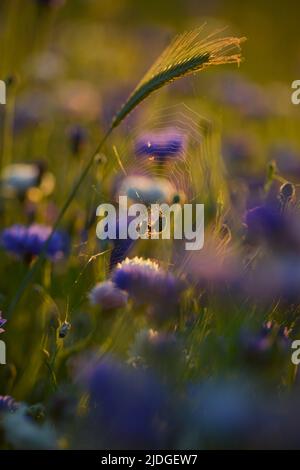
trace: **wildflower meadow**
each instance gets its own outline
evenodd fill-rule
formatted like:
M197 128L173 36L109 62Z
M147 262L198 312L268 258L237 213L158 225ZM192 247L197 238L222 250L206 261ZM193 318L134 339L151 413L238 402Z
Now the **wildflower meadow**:
M260 2L169 0L163 2L126 0L1 0L0 5L0 393L0 450L82 450L113 451L151 450L153 455L145 465L161 465L155 452L230 449L296 449L300 447L300 195L300 107L297 96L300 85L300 43L297 39L298 21L293 0L284 8L275 2L271 10ZM135 464L130 461L113 461L110 453L106 463Z

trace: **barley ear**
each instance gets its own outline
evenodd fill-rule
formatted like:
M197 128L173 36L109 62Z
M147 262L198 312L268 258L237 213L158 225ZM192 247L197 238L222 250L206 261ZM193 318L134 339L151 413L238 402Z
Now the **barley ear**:
M200 71L212 65L241 62L240 45L246 38L228 37L219 37L220 31L217 31L207 36L203 34L203 26L195 30L181 34L174 39L171 43L164 51L144 76L123 106L113 119L112 128L117 127L123 120L133 109L153 92L166 84L186 75Z

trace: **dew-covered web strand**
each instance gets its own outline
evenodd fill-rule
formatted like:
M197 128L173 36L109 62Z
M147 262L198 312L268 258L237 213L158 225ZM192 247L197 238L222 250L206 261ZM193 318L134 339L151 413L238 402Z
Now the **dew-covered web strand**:
M195 146L195 140L200 143L199 127L197 124L197 117L192 115L186 106L182 105L178 105L171 107L158 109L147 121L143 120L142 126L137 126L130 130L129 136L123 140L123 144L118 147L118 151L121 157L127 175L138 175L164 179L173 185L175 190L180 190L187 194L189 193L189 178L191 171L190 164L191 154L190 141L193 140ZM182 135L187 141L187 145L183 153L180 153L174 157L172 156L164 163L159 163L152 157L134 155L134 144L140 136L149 132L160 135L170 129Z
M197 196L196 190L191 183L193 181L192 174L193 160L199 156L200 147L203 140L203 131L202 126L204 118L191 110L183 104L166 107L165 108L159 107L146 119L141 119L142 125L132 126L125 136L122 136L122 142L117 146L119 170L124 177L129 176L156 178L166 181L174 188L174 195L180 195L179 203L188 203L196 200ZM142 136L148 133L162 135L170 129L183 136L186 141L184 152L177 154L174 159L171 154L170 159L163 163L158 163L150 156L140 156L135 154L135 142ZM142 194L136 194L136 202L144 203ZM176 201L168 201L171 203ZM121 261L122 257L118 260Z

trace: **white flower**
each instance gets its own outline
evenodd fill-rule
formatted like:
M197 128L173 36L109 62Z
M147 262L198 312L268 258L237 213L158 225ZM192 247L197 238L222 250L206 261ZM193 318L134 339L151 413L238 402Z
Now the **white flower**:
M151 204L168 202L172 200L172 198L176 191L172 184L167 180L163 178L152 178L147 176L135 175L127 176L122 182L119 189L119 195L125 195L134 202L143 203L147 205Z

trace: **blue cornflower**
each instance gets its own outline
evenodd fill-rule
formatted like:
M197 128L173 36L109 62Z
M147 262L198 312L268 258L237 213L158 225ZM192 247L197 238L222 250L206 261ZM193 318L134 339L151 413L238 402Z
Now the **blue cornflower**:
M138 138L135 144L135 152L137 156L146 157L162 163L168 160L180 157L183 153L185 148L185 141L184 136L174 129L168 129L163 132L157 133L146 133Z
M246 212L245 220L247 227L249 236L256 238L263 236L267 238L271 237L278 233L282 231L285 226L284 218L282 213L275 207L267 205L263 205L251 209Z
M28 227L17 224L5 229L4 229L1 235L1 244L4 249L26 260L29 260L41 253L46 242L51 233L51 227L37 224L34 224ZM55 231L52 236L48 244L46 251L46 256L50 259L56 261L60 259L67 254L69 246L69 241L66 233L59 231Z
M110 357L89 367L85 378L90 395L90 411L87 430L89 440L96 439L95 445L102 447L106 446L116 448L135 449L164 447L167 443L166 439L171 430L170 421L172 416L169 412L168 395L164 386L148 371L140 370L121 363ZM98 432L101 428L101 438Z
M0 395L0 413L3 412L12 412L16 411L19 405L11 396L5 395L6 396Z
M292 208L287 211L283 210L284 206L289 203L294 196L293 191L293 187L281 187L276 203L268 203L254 208L246 212L245 220L247 227L247 241L255 244L262 241L266 243L276 254L281 253L295 254L299 257L300 249L299 224L300 226L299 214Z
M0 312L0 333L3 333L5 331L2 327L4 326L7 321L6 319L2 318L2 312Z
M160 303L166 301L172 304L176 303L182 290L182 283L172 274L163 270L156 261L136 257L132 259L126 258L123 262L118 264L112 275L112 280L118 288L126 291L135 299L139 302L144 303Z

